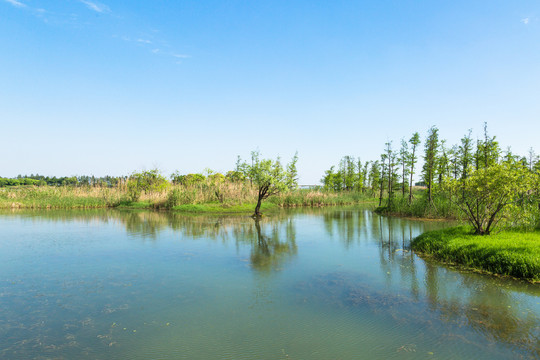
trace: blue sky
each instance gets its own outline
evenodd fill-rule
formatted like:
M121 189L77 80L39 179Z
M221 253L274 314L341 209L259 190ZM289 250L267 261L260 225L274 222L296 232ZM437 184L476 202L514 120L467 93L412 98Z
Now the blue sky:
M0 0L0 119L3 155L0 159L0 176L36 173L47 175L123 175L139 169L159 167L164 174L200 172L207 168L223 172L233 168L238 155L248 159L251 150L259 149L264 157L280 156L287 161L298 151L300 184L313 184L344 155L360 156L363 161L377 159L389 139L397 148L402 137L408 138L417 130L424 137L433 124L450 145L456 143L469 130L481 138L484 121L503 146L524 155L531 146L540 153L540 3L536 1L240 1L180 1Z

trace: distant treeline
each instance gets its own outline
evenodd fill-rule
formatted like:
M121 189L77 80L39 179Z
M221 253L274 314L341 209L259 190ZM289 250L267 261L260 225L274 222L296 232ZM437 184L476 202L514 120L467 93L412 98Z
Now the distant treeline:
M125 182L128 177L126 176L117 177L109 176L100 177L90 176L52 177L45 176L37 174L32 174L30 175L19 175L15 178L4 178L0 177L0 187L28 185L39 186L90 186L109 187L113 187Z
M37 174L25 175L19 175L15 178L6 178L0 177L0 187L32 185L33 186L66 186L83 187L87 186L102 187L114 187L126 184L130 178L137 177L138 172L135 172L129 176L106 176L100 177L92 176L50 177ZM245 180L245 176L239 171L228 171L225 175L208 170L208 176L199 173L182 175L177 171L170 176L170 183L180 185L187 185L200 184L207 180L216 181L223 181L225 180L233 182ZM154 172L158 174L157 170L150 170L149 172Z

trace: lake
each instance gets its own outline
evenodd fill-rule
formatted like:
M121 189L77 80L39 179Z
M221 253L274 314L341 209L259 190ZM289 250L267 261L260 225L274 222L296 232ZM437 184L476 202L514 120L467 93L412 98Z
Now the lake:
M449 226L446 222L397 219L378 216L366 208L342 208L288 209L268 216L257 223L248 216L189 216L164 212L103 210L83 211L0 211L0 359L491 359L540 358L540 286L516 280L493 277L455 269L417 256L409 250L409 241L424 231Z

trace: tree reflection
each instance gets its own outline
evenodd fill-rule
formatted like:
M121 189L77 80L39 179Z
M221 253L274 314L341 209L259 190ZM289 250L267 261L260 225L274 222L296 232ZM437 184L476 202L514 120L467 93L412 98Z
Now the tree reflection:
M255 218L254 223L256 231L256 237L251 242L250 262L253 268L259 271L268 272L279 269L286 260L292 255L296 254L297 250L294 227L291 221L287 222L285 229L287 234L283 240L280 239L282 235L279 228L274 223L269 235L262 233L260 220Z
M241 216L185 216L168 212L144 212L142 213L133 213L120 216L120 221L124 223L128 232L139 237L155 239L158 233L166 229L172 229L176 234L180 234L182 238L204 238L214 240L220 240L224 242L234 242L238 248L249 246L250 253L249 258L251 267L257 271L270 272L279 269L285 261L297 252L296 233L293 220L285 216L276 216L259 220L254 220L250 218Z
M442 341L454 341L459 344L472 334L480 334L493 343L502 342L528 355L539 358L540 323L535 309L528 309L529 304L516 302L516 295L540 296L540 288L536 285L524 284L455 270L428 259L423 260L409 251L408 244L412 238L427 229L444 226L440 223L413 221L383 217L361 210L317 209L317 216L323 223L329 237L337 239L338 244L352 253L365 251L375 257L375 265L365 271L374 271L383 281L381 288L374 289L365 273L340 271L315 275L300 286L298 291L303 291L302 298L345 307L364 307L375 312L383 312L397 322L416 326L423 331L439 335ZM176 241L210 240L233 244L249 263L251 269L261 274L270 274L280 269L298 254L296 220L287 214L280 214L257 221L248 217L236 216L188 216L169 212L92 210L88 211L45 211L19 212L14 216L23 216L30 221L97 222L123 227L134 239L158 241L164 231ZM257 286L257 300L266 298L267 287ZM257 276L257 280L268 280L262 276Z
M447 266L427 259L423 260L410 251L409 242L422 232L448 225L438 222L425 222L373 215L359 219L361 212L337 212L332 214L326 214L323 219L329 236L338 237L345 248L367 241L377 245L380 274L386 285L386 292L368 288L363 275L343 272L316 275L313 280L302 285L301 290L314 294L316 298L339 307L356 307L365 306L376 312L384 311L399 323L415 324L426 332L439 333L443 322L447 328L440 336L442 341L468 342L466 335L471 328L474 333L481 334L492 344L499 342L508 344L526 356L540 357L540 322L534 311L526 308L525 304L516 303L513 290L535 296L540 296L539 286L525 284L509 280L493 278L455 269L449 270ZM408 289L409 294L404 296L396 292L395 288ZM361 246L353 251L365 251ZM399 278L395 277L394 273L400 273Z

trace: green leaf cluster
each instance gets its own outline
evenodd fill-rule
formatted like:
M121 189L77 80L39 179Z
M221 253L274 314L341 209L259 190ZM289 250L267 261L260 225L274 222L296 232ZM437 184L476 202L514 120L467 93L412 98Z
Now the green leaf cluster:
M251 163L245 162L239 163L237 167L252 184L258 188L258 200L254 215L260 216L259 209L260 211L261 202L271 196L293 189L297 187L296 170L296 164L298 157L296 153L291 162L285 167L282 165L279 156L276 160L268 159L262 159L258 151L251 152Z
M533 174L524 166L520 163L510 162L498 163L472 172L467 178L457 179L450 179L446 184L446 190L457 195L453 197L454 203L458 206L474 229L476 234L489 234L501 221L512 226L513 217L508 216L522 203L525 196L533 186L535 180Z
M129 178L127 183L128 195L132 201L137 201L140 197L142 193L147 193L160 192L166 189L170 185L166 178L162 175L161 175L157 169L147 170L139 172L134 172Z

